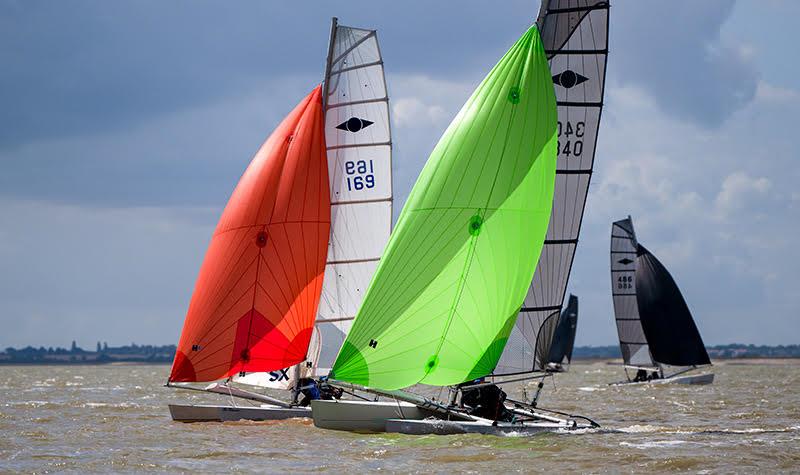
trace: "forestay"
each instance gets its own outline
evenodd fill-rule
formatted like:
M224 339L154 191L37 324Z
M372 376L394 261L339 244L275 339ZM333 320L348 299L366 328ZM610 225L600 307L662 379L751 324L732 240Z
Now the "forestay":
M317 346L315 362L322 368L330 368L360 306L390 234L392 210L391 136L388 97L383 64L376 31L339 25L334 17L324 86L325 127L331 195L331 233L317 326L322 347Z
M554 202L546 239L536 271L505 352L496 370L495 374L542 370L546 365L566 290L578 239L595 156L596 143L602 108L608 48L609 1L596 0L543 0L537 23L540 27L543 44L548 56L558 105L558 152Z
M651 357L648 343L643 330L640 318L636 292L637 242L631 217L612 223L611 234L610 257L612 293L616 323L623 360L626 365L642 367L654 367L655 365Z
M438 385L454 384L489 374L496 365L512 329L537 262L552 207L555 172L557 117L553 85L538 31L534 26L513 46L478 87L440 139L413 188L354 323L331 372L332 378L387 390L403 388L419 383Z

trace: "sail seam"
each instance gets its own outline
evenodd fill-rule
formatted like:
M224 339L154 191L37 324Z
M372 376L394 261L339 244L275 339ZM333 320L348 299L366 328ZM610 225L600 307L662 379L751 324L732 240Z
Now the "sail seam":
M586 50L545 50L546 54L554 56L563 54L566 55L590 55L594 54L603 55L608 54L608 49L596 49L592 50L588 49Z
M553 245L560 244L577 244L579 239L575 238L577 239L549 239L551 240L546 239L543 244L549 244Z
M334 150L350 148L366 147L377 146L391 146L393 142L389 141L383 142L368 143L354 144L350 144L331 146L326 148L327 151Z
M603 102L590 101L590 102L565 101L564 101L558 101L557 104L558 106L567 107L594 107L603 108Z
M361 259L345 260L333 261L329 261L325 264L331 265L348 264L360 263L371 262L379 261L381 257L376 257L374 258L367 258Z
M370 200L354 200L350 201L332 202L331 203L332 206L336 205L337 206L357 204L375 203L386 202L392 202L392 197L387 198Z
M335 108L348 106L353 105L357 105L371 103L385 102L388 103L388 96L385 96L382 98L366 99L357 101L343 102L342 103L330 104L327 105L327 110L333 109Z
M364 69L370 67L378 65L383 65L382 59L376 61L348 67L333 71L330 72L330 76L337 75L347 72L360 69Z
M553 9L548 9L547 12L549 14L572 13L573 12L587 12L597 10L605 10L609 9L609 5L606 1L595 5L583 7L576 7Z
M593 173L592 169L578 170L564 169L560 169L562 170L556 170L556 174L559 175L590 175Z
M521 307L519 312L549 311L558 310L562 309L561 308L561 305L553 305L549 306L543 306L525 307Z

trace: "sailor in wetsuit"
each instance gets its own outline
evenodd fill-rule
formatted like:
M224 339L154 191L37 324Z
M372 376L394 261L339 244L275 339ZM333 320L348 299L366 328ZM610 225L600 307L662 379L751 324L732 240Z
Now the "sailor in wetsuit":
M495 384L489 384L472 388L467 385L461 391L461 406L466 409L468 414L495 421L509 421L513 418L513 414L505 407L506 393ZM482 382L482 378L481 380L466 384L473 384Z
M343 393L342 389L333 387L327 384L319 385L313 378L301 378L298 382L299 391L303 396L299 403L300 406L307 407L311 401L319 399L326 400L339 399Z
M647 371L643 369L639 369L637 372L633 382L644 382L649 380L649 379Z

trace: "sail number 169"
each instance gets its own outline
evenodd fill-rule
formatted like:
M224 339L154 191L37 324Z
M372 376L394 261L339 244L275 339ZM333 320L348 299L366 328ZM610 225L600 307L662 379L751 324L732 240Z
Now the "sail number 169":
M361 190L365 188L373 188L375 185L374 173L372 160L359 160L357 161L347 161L344 163L345 167L347 186L349 191L357 190Z

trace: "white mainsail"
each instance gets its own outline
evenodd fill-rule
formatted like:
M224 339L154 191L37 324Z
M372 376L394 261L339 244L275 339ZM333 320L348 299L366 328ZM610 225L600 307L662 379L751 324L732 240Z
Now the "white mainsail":
M317 325L320 334L319 367L329 368L355 317L391 232L392 196L391 134L388 97L383 64L376 31L342 26L334 19L324 91L326 134L330 178L332 219L330 243Z
M636 292L636 281L635 277L638 245L631 218L628 218L614 222L611 229L610 259L611 267L612 295L615 314L615 320L625 365L644 367L656 366L651 357L648 344L640 320Z
M597 135L602 107L608 48L608 30L609 2L601 0L543 0L538 23L553 77L558 107L558 131L559 141L554 201L547 235L534 277L502 357L495 371L496 374L543 370L547 366L550 349L562 306L577 244L594 160Z

